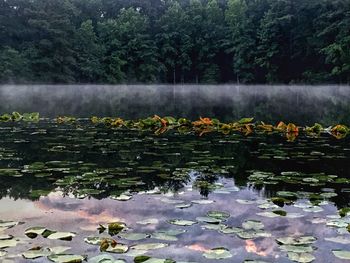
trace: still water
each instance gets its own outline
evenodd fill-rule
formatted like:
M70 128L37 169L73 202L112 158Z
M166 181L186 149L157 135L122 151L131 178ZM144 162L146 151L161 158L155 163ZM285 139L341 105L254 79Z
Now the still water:
M295 142L289 142L281 135L206 134L200 137L194 134L179 134L175 130L158 136L150 132L106 128L84 120L71 124L58 124L49 118L36 123L0 123L0 245L0 262L69 262L73 259L85 258L89 262L162 262L344 262L350 259L349 207L350 187L350 137L339 140L326 134L317 137L299 136ZM273 88L272 94L260 97L263 87L254 87L249 91L239 87L220 86L223 105L207 92L185 96L186 92L208 87L181 87L181 96L176 94L176 100L185 100L175 105L166 105L160 92L155 92L154 98L160 105L152 104L145 99L132 100L131 94L117 98L108 93L109 87L97 87L107 92L104 103L89 105L99 97L89 93L90 87L79 87L80 93L72 91L73 87L64 87L72 92L68 95L45 85L42 92L52 91L52 96L40 95L38 87L21 87L15 97L10 95L7 86L1 89L1 111L41 111L46 118L60 113L85 117L92 115L117 115L132 118L155 113L192 117L199 115L234 119L260 112L260 117L276 120L292 106L295 94L299 94L297 107L285 119L293 118L300 123L313 120L322 115L321 122L335 124L332 120L347 120L350 100L346 87L303 89L294 86L295 92L291 97L282 96L281 87ZM275 107L267 106L268 111L254 108L253 96L256 103L278 97L289 103L282 103ZM112 231L112 222L123 222L123 229ZM209 98L206 104L190 103L198 100L203 102L204 93ZM226 95L236 89L234 98ZM152 258L140 259L139 255L146 255ZM315 104L325 106L321 109L315 108ZM127 97L128 108L122 103ZM114 99L121 104L112 105ZM139 113L136 108L145 110ZM43 104L46 97L48 104Z

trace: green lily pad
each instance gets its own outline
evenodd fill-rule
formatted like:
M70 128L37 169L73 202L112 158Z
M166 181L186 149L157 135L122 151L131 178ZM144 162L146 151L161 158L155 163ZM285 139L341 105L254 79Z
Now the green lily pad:
M199 222L203 222L211 224L218 224L222 222L222 220L220 219L209 217L198 217L195 219Z
M230 214L225 212L219 211L209 211L207 214L208 217L224 220L230 217Z
M214 202L213 200L201 199L199 200L195 200L191 201L192 203L197 204L203 205L210 204L214 203Z
M29 250L25 252L22 253L22 256L27 259L35 259L37 258L49 256L51 254L49 250L47 249L36 249L32 250Z
M254 230L260 230L264 228L264 224L262 222L254 220L248 220L242 223L242 227L247 230L253 229Z
M138 244L131 247L132 249L141 250L151 250L163 248L168 246L168 244L164 243L147 243L143 244Z
M301 263L308 263L314 261L316 259L312 254L308 253L302 253L288 252L288 258L293 261Z
M103 255L100 255L93 257L88 260L88 263L124 263L127 261L121 260L122 259L117 260L111 255L105 254L101 254Z
M111 253L115 253L119 254L126 253L129 249L130 248L126 245L121 243L117 243L116 245L112 245L110 242L109 245L104 251Z
M12 221L0 221L0 228L8 229L18 225L19 223L20 222Z
M280 248L283 251L298 253L309 253L313 252L313 248L311 246L305 245L281 245Z
M8 240L0 240L0 249L11 247L13 247L17 246L18 242L18 240L12 239Z
M326 241L328 241L341 244L350 244L350 238L343 236L339 236L335 237L325 238Z
M161 231L153 233L151 237L154 239L156 239L168 241L176 241L179 239L175 236L177 235L171 235L164 231L165 232L159 232Z
M195 224L197 224L197 222L196 221L186 220L176 219L172 219L174 220L170 220L167 222L174 225L185 226L191 226Z
M2 234L4 235L0 235L0 240L6 240L13 239L13 236L12 235Z
M284 237L276 239L276 241L278 244L289 245L307 245L312 244L317 240L315 237L311 236L302 236L300 237Z
M56 240L60 240L71 241L73 237L77 236L76 235L75 233L69 232L56 232L51 234L46 238Z
M135 241L145 239L150 237L150 235L149 234L139 233L123 233L118 235L123 239Z
M113 222L108 224L108 233L113 236L114 235L116 235L122 231L126 226L127 225L122 222Z
M204 253L203 254L204 257L208 259L224 259L231 258L232 256L232 255L228 249L221 247L217 248L214 248Z
M341 259L350 260L350 251L342 250L332 250L332 252L336 257Z
M137 224L145 225L154 224L158 224L159 222L159 220L155 218L149 218L151 219L147 219L140 221L138 221Z
M30 238L35 238L39 235L42 235L47 229L44 227L31 227L33 228L29 228L25 230L25 235L29 237Z
M86 259L86 256L79 255L65 254L55 254L57 255L52 255L48 256L48 259L51 261L58 263L79 263Z
M181 203L183 204L179 204L175 205L176 208L183 209L191 207L193 205L190 203Z

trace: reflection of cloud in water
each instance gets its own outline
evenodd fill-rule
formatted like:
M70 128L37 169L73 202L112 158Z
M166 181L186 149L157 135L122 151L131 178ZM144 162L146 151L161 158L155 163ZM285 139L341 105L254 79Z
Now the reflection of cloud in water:
M178 260L203 262L202 253L216 247L227 247L234 256L235 262L242 262L248 258L258 258L269 261L275 261L281 253L275 240L277 237L308 235L317 236L322 243L323 237L334 235L334 229L328 228L323 224L311 224L310 220L315 217L325 217L325 215L333 214L336 210L332 204L323 206L324 211L320 213L304 213L306 217L293 219L282 217L272 219L259 216L255 214L262 211L257 204L239 204L236 199L261 200L259 193L250 189L243 189L238 192L228 194L211 194L209 198L215 200L213 204L203 205L195 204L191 207L186 209L176 209L174 204L165 203L161 201L164 195L135 195L131 200L124 202L107 199L98 200L93 198L89 199L75 199L67 197L62 197L60 193L53 193L33 203L21 200L16 202L5 198L0 202L7 216L3 219L26 218L32 218L31 225L44 225L53 229L76 231L83 237L93 231L97 232L98 224L104 224L115 221L122 221L126 223L132 232L138 232L151 233L158 230L181 229L187 229L186 233L179 235L177 242L169 242L170 246L163 249L152 251L153 256L168 258L173 258ZM228 235L222 234L217 231L202 229L202 224L197 224L190 227L182 227L170 225L165 221L169 219L181 219L194 220L199 216L205 216L209 210L226 211L232 216L224 223L229 226L240 227L243 222L249 219L262 221L265 226L265 230L272 233L272 238L259 238L252 241L243 240L234 235ZM197 191L190 191L176 197L167 196L171 199L180 199L186 202L202 198ZM95 253L93 249L82 242L82 238L77 238L78 244L71 245L80 251ZM159 219L159 224L143 225L137 224L138 221L153 218ZM285 206L283 209L290 213L301 212L301 209L291 206ZM319 250L314 253L321 253L318 257L322 258L324 252ZM163 242L158 239L151 242ZM286 262L279 258L279 262ZM228 260L222 262L233 262Z

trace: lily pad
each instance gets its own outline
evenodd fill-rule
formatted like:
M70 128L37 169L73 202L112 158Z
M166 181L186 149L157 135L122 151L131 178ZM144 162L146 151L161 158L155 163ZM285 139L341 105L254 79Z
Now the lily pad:
M316 259L312 254L308 253L300 253L288 252L288 258L293 261L301 263L308 263L314 261Z
M141 250L151 250L163 248L168 246L168 244L164 243L147 243L143 244L138 244L131 247L132 249Z
M230 214L225 212L219 211L209 211L207 214L208 217L224 220L230 217Z
M204 257L208 259L224 259L231 258L232 256L232 255L228 249L221 247L217 248L214 248L204 253L203 254Z
M350 251L342 250L332 250L332 253L338 258L343 259L350 260Z
M86 259L88 257L80 255L64 254L55 254L57 255L52 255L48 256L48 259L54 262L59 263L79 263Z
M123 239L135 241L145 239L150 237L150 235L149 234L139 233L123 233L118 235Z
M75 233L69 232L56 232L54 233L53 233L47 237L48 239L59 240L71 241L73 237L77 236L76 235Z
M191 226L195 224L197 224L197 222L196 221L186 220L176 219L172 219L174 220L170 220L167 222L174 225L185 226Z

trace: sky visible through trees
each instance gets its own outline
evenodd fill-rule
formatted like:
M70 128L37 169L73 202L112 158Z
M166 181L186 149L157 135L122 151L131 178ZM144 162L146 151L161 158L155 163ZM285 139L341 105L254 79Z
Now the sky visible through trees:
M0 83L106 83L110 84L129 83L280 83L350 83L350 0L137 0L0 0Z

